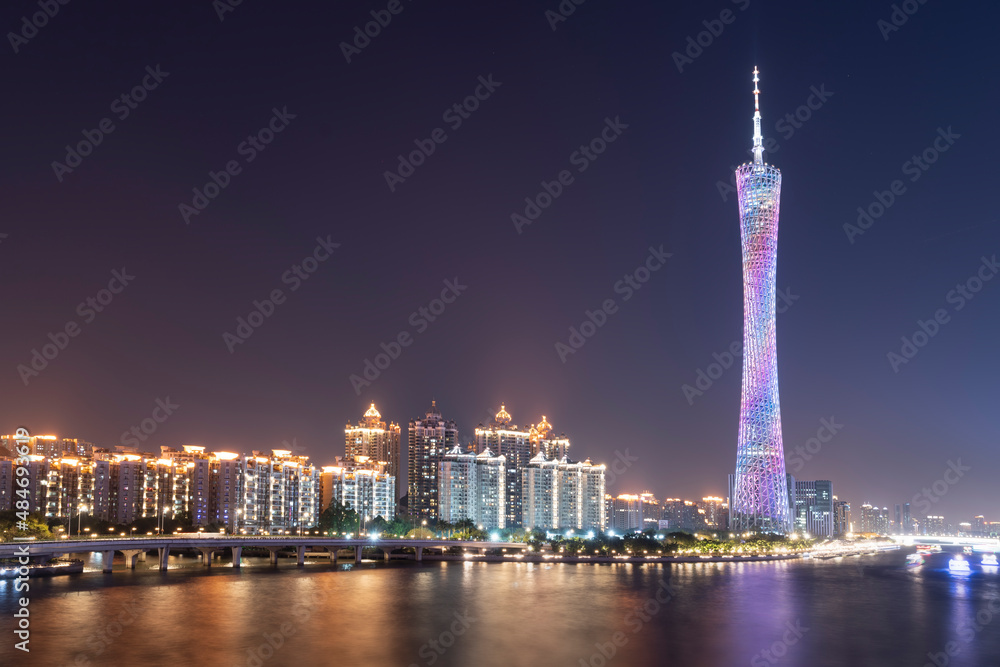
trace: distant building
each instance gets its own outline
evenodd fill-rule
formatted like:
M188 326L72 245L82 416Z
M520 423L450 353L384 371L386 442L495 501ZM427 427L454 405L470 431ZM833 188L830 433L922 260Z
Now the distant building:
M796 506L794 517L795 530L800 533L804 533L814 537L828 538L833 536L835 532L835 515L833 501L832 482L828 480L819 480L815 481L795 481L794 494Z
M666 520L671 531L681 531L695 532L706 529L705 514L694 501L671 498L666 498L662 503L661 519Z
M435 401L424 417L409 421L408 436L409 451L408 458L408 511L412 516L433 519L438 518L438 482L437 478L440 462L444 455L458 443L458 430L454 421L444 421Z
M387 426L373 402L357 425L347 424L345 428L345 457L350 460L357 456L366 456L372 460L385 463L387 473L398 480L400 472L400 425L391 423Z
M834 512L834 525L835 535L842 537L853 532L851 524L851 508L850 503L838 499L835 495L833 498Z
M706 529L717 531L725 531L728 527L728 504L723 498L710 496L702 498L701 503L701 509L703 510L704 522Z
M945 522L943 516L932 515L928 515L924 522L924 529L923 534L929 536L940 536L946 534Z

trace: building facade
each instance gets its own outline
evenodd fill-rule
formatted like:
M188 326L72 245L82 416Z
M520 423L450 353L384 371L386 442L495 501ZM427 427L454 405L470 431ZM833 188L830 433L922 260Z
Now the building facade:
M386 473L398 480L400 472L400 425L393 423L386 425L373 402L357 425L347 424L345 428L345 458L352 459L357 456L366 456L372 460L386 463Z
M412 516L433 519L438 519L438 478L439 464L446 453L458 444L458 430L454 421L447 421L443 419L435 400L423 419L410 420L408 431L408 511Z

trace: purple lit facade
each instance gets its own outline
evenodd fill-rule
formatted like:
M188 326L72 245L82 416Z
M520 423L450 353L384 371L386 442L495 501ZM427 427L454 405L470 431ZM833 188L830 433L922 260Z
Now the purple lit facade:
M792 527L783 450L776 360L775 305L776 282L775 275L781 175L778 169L763 162L759 106L758 73L755 67L754 160L740 166L736 171L743 257L744 305L744 343L742 393L735 486L731 503L731 528L737 531L788 533Z

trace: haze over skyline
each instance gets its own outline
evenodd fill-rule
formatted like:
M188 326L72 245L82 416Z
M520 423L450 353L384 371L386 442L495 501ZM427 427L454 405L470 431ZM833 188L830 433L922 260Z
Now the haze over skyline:
M741 236L730 168L750 158L753 66L759 66L766 160L780 167L784 179L778 246L778 362L786 459L830 421L844 426L793 474L799 479L830 479L839 498L888 506L911 501L958 460L972 469L930 510L956 524L980 513L996 521L998 330L1000 287L989 272L1000 246L993 197L998 81L988 76L994 9L925 4L887 38L878 26L892 11L888 3L854 8L745 1L683 7L585 3L552 29L549 2L470 7L409 4L348 63L340 46L385 3L240 5L220 20L210 3L105 9L69 4L10 58L0 194L0 273L8 321L0 386L5 434L20 426L111 446L167 397L179 406L144 446L199 444L219 450L271 449L294 440L321 465L343 453L343 426L357 422L372 401L385 419L403 423L424 414L433 398L464 441L503 404L522 428L545 416L572 440L572 457L608 463L625 448L640 459L612 488L691 498L726 494L725 479L735 466L740 387L739 358L699 395L683 391L742 338ZM80 329L36 377L17 370L72 321ZM70 172L52 166L106 118L115 126ZM605 322L577 351L561 356L556 346L611 299ZM350 378L405 333L397 358L358 393ZM273 312L238 345L223 338L277 289ZM401 182L384 174L430 139L435 150ZM936 331L906 364L892 361L922 323ZM721 32L688 63L674 57L718 19ZM560 191L528 226L512 221L539 192ZM226 184L196 215L184 211L215 173ZM33 5L0 9L3 23L13 30ZM881 199L884 212L859 232L848 227ZM580 149L608 129L606 150L592 158ZM133 106L120 99L139 84L147 94ZM649 281L616 289L645 265ZM471 95L479 104L464 117L453 109ZM451 301L436 315L431 304L450 288ZM108 288L108 304L78 306ZM656 253L669 255L655 271L645 262Z

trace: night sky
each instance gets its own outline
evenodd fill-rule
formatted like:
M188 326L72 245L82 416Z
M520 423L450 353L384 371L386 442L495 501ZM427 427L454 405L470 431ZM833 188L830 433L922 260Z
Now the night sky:
M639 458L611 489L691 498L726 494L725 478L735 465L740 386L739 359L699 396L683 391L742 335L741 249L736 199L725 186L752 144L752 67L759 66L764 135L783 175L777 281L787 300L777 323L783 434L789 468L799 479L830 479L843 500L889 505L910 501L959 460L970 469L929 511L957 524L980 512L997 521L1000 280L986 281L970 300L954 292L1000 252L996 211L998 66L995 32L1000 9L980 3L910 2L891 28L892 3L585 1L557 22L558 2L244 2L234 7L205 1L97 4L71 1L28 39L6 37L3 68L0 278L4 308L0 422L112 446L165 399L179 406L142 447L191 444L238 451L278 448L285 440L324 465L343 452L343 428L375 401L384 418L405 423L436 401L464 440L503 403L522 427L546 416L572 439L572 456L610 463L617 450ZM614 311L582 347L562 360L555 347L610 298ZM410 344L359 393L349 379L401 334ZM940 308L944 322L906 364L888 359ZM242 342L227 337L274 289L283 291L271 315ZM35 1L15 0L0 9L4 33L23 31L22 17L40 11ZM624 280L660 248L671 255L627 300ZM385 172L430 139L435 151L390 187ZM859 233L848 226L898 180L895 201ZM830 418L843 427L807 461L795 453ZM373 12L392 19L363 49L345 49ZM512 222L544 188L562 193L528 225ZM37 375L24 372L51 334L66 345ZM446 281L459 284L433 322L419 314L447 289ZM615 138L600 155L576 152L604 132ZM226 185L212 200L197 200L212 171ZM79 160L66 153L85 139L84 131L101 142ZM444 112L479 91L472 113ZM100 294L123 268L128 285ZM928 149L934 164L905 164ZM112 297L99 313L85 301Z

